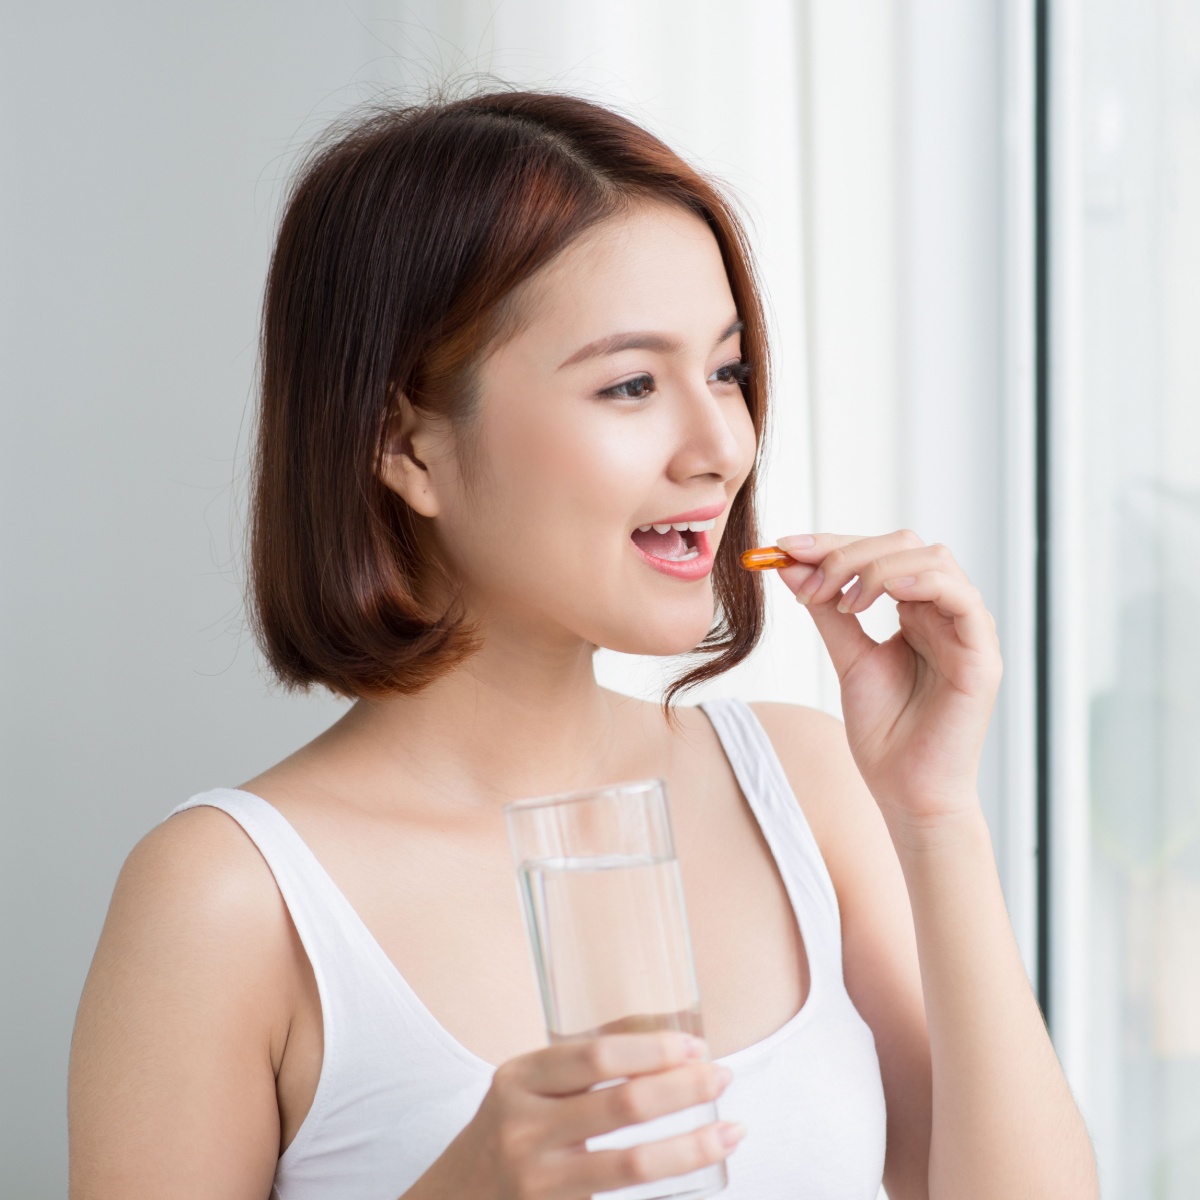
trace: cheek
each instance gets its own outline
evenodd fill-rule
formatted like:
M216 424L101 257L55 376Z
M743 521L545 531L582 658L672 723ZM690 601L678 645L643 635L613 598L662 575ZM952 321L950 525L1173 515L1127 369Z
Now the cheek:
M458 572L476 588L526 604L546 601L551 595L574 606L582 602L579 588L594 601L598 579L614 579L611 562L618 558L637 489L645 490L645 473L650 455L643 441L578 417L578 412L548 420L545 410L528 412L514 404L505 410L503 420L479 430L480 475L446 523L447 541ZM553 572L558 585L547 590L548 572Z
M730 413L730 425L731 431L740 448L743 460L739 484L748 476L754 464L758 447L752 417L744 401L739 401Z
M550 420L510 421L497 434L494 447L497 475L506 480L511 518L520 523L557 531L575 541L588 530L594 535L609 527L622 531L661 467L661 452L655 449L658 439L641 432L635 434L627 425L567 404L564 417Z

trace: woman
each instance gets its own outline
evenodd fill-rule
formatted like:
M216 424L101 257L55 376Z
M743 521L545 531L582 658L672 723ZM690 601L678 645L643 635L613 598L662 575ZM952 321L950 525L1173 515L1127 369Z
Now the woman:
M761 577L740 570L737 553L757 541L752 490L768 395L763 317L743 235L720 193L651 135L605 109L568 96L510 93L378 114L340 134L306 165L285 212L268 282L251 559L256 626L271 666L289 686L323 685L357 700L341 720L294 755L241 786L195 796L141 842L123 869L78 1014L71 1077L72 1197L376 1197L564 1200L680 1174L731 1154L731 1197L875 1197L881 1176L892 1199L1096 1195L1090 1145L1029 990L1007 920L976 788L977 761L1001 671L993 621L950 554L909 534L791 536L780 577L811 613L841 678L845 724L789 704L656 707L600 689L591 670L595 648L700 658L669 694L740 662L762 629ZM547 1047L500 810L518 798L652 775L668 780L709 1046L675 1033L613 1034ZM723 1122L632 1150L586 1151L585 1138L720 1095ZM879 646L856 618L885 592L899 601L901 633Z

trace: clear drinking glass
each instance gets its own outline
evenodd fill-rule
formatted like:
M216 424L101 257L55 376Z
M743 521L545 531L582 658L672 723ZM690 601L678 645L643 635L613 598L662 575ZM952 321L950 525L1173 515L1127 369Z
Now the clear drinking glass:
M515 802L504 809L550 1043L602 1034L672 1029L703 1037L699 998L678 859L674 847L665 783L655 779ZM608 1200L701 1200L726 1188L727 1172L723 1161L690 1173L595 1194ZM586 1140L588 1150L622 1148L687 1132L718 1119L715 1102L707 1102Z

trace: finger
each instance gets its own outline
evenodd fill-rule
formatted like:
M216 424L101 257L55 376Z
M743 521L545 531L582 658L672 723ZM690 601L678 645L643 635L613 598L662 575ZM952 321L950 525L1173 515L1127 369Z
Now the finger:
M921 547L925 544L912 531L902 530L890 534L852 540L838 546L832 546L817 564L817 570L798 589L796 595L801 602L821 604L836 596L869 562L904 551Z
M864 611L884 593L884 581L895 578L915 577L926 571L938 571L967 582L965 573L947 548L939 543L912 550L903 550L874 559L859 570L857 580L846 591L836 606L840 612L859 613Z
M863 654L867 653L879 644L863 630L856 615L838 613L834 599L821 604L807 606L815 625L828 651L839 680L843 679Z
M787 587L795 594L806 580L815 572L816 566L796 563L785 567L777 568L777 574Z
M993 648L996 638L994 624L978 590L967 581L936 570L928 570L914 577L904 577L885 581L885 590L900 602L930 602L942 616L952 621L960 641L969 649L983 651Z
M647 1033L610 1034L568 1041L524 1055L512 1061L519 1083L535 1094L551 1096L570 1095L586 1091L601 1082L674 1067L692 1060L707 1058L708 1050L704 1042L679 1031L661 1030Z
M740 1139L739 1129L744 1134L744 1127L730 1122L713 1122L695 1131L620 1149L594 1150L583 1156L584 1167L580 1181L590 1192L604 1192L633 1184L684 1175L726 1158ZM731 1142L727 1146L721 1139L724 1130L730 1130Z
M831 551L855 541L865 540L863 535L820 533L818 534L790 535L776 539L775 544L796 560L802 562L818 562Z
M586 1094L569 1097L558 1102L554 1134L555 1142L569 1145L618 1129L715 1100L724 1090L732 1076L728 1069L712 1062L698 1062L662 1071L638 1075L623 1083L600 1087Z

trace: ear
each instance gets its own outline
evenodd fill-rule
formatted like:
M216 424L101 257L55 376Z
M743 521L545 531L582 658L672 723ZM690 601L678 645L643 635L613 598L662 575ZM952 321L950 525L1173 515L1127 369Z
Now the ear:
M417 514L432 518L439 514L440 506L429 465L437 454L437 438L431 418L417 410L403 394L398 394L384 430L382 452L379 474L383 483L402 498Z

